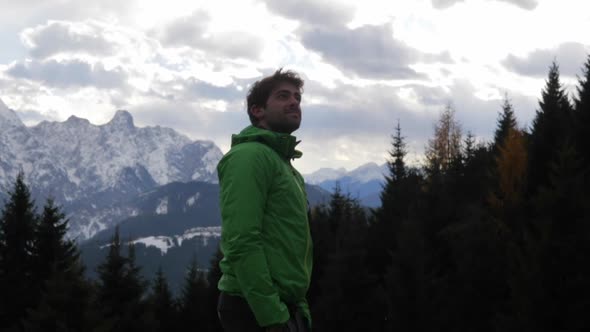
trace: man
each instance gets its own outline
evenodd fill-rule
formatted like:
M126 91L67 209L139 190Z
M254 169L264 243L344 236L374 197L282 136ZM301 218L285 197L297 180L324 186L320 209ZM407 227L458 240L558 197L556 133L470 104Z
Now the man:
M272 75L254 83L247 96L247 110L252 124L232 137L232 147L217 166L220 186L220 203L222 218L221 250L224 256L220 263L222 274L218 287L221 292L218 305L218 312L221 323L225 331L309 331L311 321L309 308L305 296L309 287L312 264L312 245L308 220L308 207L303 178L291 165L291 160L302 155L295 147L299 143L291 133L299 128L301 121L301 100L303 81L295 72L280 69Z

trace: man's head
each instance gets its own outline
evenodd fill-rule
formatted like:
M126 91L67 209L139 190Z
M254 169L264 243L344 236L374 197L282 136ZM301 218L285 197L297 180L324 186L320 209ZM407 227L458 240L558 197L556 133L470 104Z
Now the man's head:
M290 71L283 71L279 69L274 74L254 83L250 89L247 98L247 108L248 114L253 125L262 128L277 132L286 133L291 133L299 128L301 120L301 110L300 106L302 90L304 83L297 73Z

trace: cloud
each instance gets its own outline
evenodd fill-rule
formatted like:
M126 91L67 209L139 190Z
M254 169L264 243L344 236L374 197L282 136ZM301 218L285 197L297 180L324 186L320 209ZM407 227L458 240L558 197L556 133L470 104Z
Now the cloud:
M5 24L10 24L26 22L28 24L45 23L45 18L50 18L54 20L83 20L89 18L98 18L106 20L113 18L117 18L117 22L121 22L123 18L136 14L138 7L141 8L139 2L135 0L119 1L121 0L105 0L88 2L84 1L44 0L43 1L31 0L14 1L10 0L0 1L0 5L3 9L0 12L0 20ZM2 2L10 2L7 5Z
M202 35L207 31L208 24L210 23L211 19L208 13L202 10L196 10L192 15L180 18L173 22L169 23L161 33L162 41L165 43L175 45L189 45L198 44L203 39Z
M305 47L320 53L327 62L335 65L344 72L351 72L361 77L377 79L407 79L424 78L424 75L413 70L410 65L420 61L434 62L436 61L447 62L451 60L448 52L436 55L423 53L393 38L393 32L390 23L377 26L370 26L366 25L355 29L349 29L345 27L320 27L302 28L302 41Z
M135 63L146 61L159 51L160 47L158 42L149 38L141 31L126 28L122 26L90 19L83 21L50 21L45 24L25 29L21 34L21 41L28 49L30 54L34 59L41 60L52 58L62 59L67 58L93 58L103 60L107 58L118 62Z
M43 59L56 54L64 52L83 52L87 54L98 55L109 55L114 53L114 45L106 40L102 35L103 28L93 23L80 23L57 21L50 21L47 24L24 30L21 36L22 40L30 48L30 53L34 58Z
M380 136L387 140L396 122L399 118L406 132L411 134L414 139L424 138L425 123L430 123L433 119L432 114L424 111L430 108L437 108L438 105L428 106L412 104L400 97L398 93L400 88L379 84L360 87L347 84L339 84L336 88L330 89L315 82L306 82L307 87L303 97L303 125L301 131L307 136L313 137L315 142L323 142L331 139L347 137L351 138L369 135L373 137ZM312 104L306 104L306 99L319 101Z
M308 0L302 1L290 0L286 1L272 0L266 0L267 8L277 14L300 22L300 27L296 32L305 48L314 51L322 55L324 61L335 66L345 73L353 74L362 78L377 79L407 79L426 78L423 74L417 72L409 66L419 61L430 62L452 62L449 52L438 54L426 54L408 46L403 42L394 38L391 24L373 25L366 25L353 29L348 29L347 24L353 20L355 12L354 7L331 1L314 1Z
M538 0L489 0L491 1L495 1L508 3L519 7L526 10L534 10L538 5ZM431 0L433 7L437 9L446 9L460 2L464 2L466 0Z
M295 0L265 0L268 9L277 14L287 18L303 22L305 24L320 25L324 26L329 25L343 26L354 18L354 7L331 1Z
M46 113L42 113L36 110L19 110L18 115L19 117L25 125L34 125L49 119L55 121L59 120L59 114L54 111L50 111Z
M445 9L450 7L459 2L463 2L465 0L433 0L431 1L434 8L439 9Z
M41 82L50 86L59 87L93 86L99 88L116 88L125 85L127 78L127 74L119 67L109 70L105 69L104 65L97 63L93 65L80 60L69 60L63 61L49 60L40 62L35 60L33 61L21 62L13 64L7 69L6 73L15 78L23 78Z
M192 77L187 79L178 78L171 81L154 81L151 85L150 95L159 98L179 102L183 101L188 102L214 100L230 103L235 101L245 99L246 91L240 91L236 82L223 86L215 85Z
M212 99L228 101L234 101L245 96L245 93L240 92L234 84L226 86L218 86L192 78L187 81L187 90L191 96L194 96L208 99Z
M164 46L173 46L171 47L186 46L199 49L208 53L228 58L240 58L254 60L259 58L264 47L264 43L263 39L253 34L246 31L227 31L209 32L208 27L211 19L208 13L202 10L197 10L190 15L179 19L165 26L163 30L155 33Z
M497 0L499 1L509 3L517 6L523 9L528 10L534 10L538 5L538 0Z
M549 68L553 60L556 60L560 68L560 74L566 76L573 76L581 74L581 69L589 53L588 46L578 43L572 42L568 42L551 49L538 49L530 53L525 57L518 57L510 54L501 62L507 69L526 76L543 77L547 75Z
M148 125L157 125L172 128L194 139L199 139L212 140L219 146L225 148L229 148L231 134L236 133L249 124L249 121L246 112L240 110L239 105L230 105L229 111L223 112L207 109L201 106L185 101L178 102L174 101L152 100L129 108L139 126Z

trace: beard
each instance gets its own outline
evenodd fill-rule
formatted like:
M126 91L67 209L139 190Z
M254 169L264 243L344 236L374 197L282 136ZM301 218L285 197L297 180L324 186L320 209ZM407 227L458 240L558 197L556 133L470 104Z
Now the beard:
M275 132L287 134L290 134L295 131L300 127L301 119L297 120L294 120L287 118L280 121L271 121L267 122L267 124L269 128L268 129Z
M295 131L300 127L300 123L292 123L280 122L282 123L270 124L269 125L269 129L272 131L280 133L289 134L290 134Z

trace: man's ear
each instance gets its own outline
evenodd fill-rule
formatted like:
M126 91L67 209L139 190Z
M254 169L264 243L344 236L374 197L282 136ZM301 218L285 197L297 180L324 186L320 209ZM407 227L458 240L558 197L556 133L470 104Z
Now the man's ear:
M260 120L264 117L264 107L263 107L257 105L253 105L250 109L251 114L259 121Z

